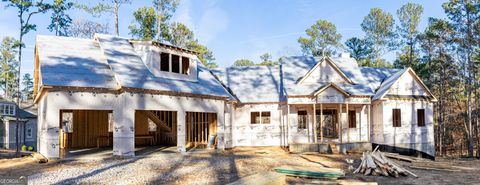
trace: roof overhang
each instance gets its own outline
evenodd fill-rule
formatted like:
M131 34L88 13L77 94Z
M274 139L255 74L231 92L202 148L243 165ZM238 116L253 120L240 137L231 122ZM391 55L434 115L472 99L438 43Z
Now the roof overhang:
M127 93L151 94L157 94L175 96L179 96L197 98L213 99L226 101L231 102L236 102L236 100L229 100L229 97L223 96L204 95L200 94L187 93L181 92L165 91L145 89L133 88L129 88L125 87L117 89L100 88L92 87L80 87L58 86L42 86L39 91L40 92L34 99L34 103L38 103L42 96L43 97L46 92L51 91L66 91L81 92L104 93L110 93L114 94Z

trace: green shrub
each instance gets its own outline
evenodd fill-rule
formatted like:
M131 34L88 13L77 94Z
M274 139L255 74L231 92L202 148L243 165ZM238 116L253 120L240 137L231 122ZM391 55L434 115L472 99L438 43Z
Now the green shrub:
M26 151L27 150L27 146L25 145L24 144L21 148L22 151Z
M28 151L33 151L33 147L32 146L28 146Z

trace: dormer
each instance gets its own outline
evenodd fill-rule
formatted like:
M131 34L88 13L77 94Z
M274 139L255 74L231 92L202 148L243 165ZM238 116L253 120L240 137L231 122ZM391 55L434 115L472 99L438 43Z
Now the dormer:
M198 59L196 53L192 51L168 45L153 41L130 41L134 47L135 51L139 54L142 60L147 67L154 76L161 78L173 79L178 80L197 81L197 63Z

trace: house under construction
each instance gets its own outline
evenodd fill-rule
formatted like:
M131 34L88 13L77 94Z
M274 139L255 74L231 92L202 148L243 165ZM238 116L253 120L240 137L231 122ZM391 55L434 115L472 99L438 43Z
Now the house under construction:
M240 146L277 146L290 147L305 146L317 148L323 144L340 144L370 143L422 152L434 156L433 121L433 103L436 99L411 68L395 69L359 67L355 60L346 55L333 58L302 57L285 57L279 66L234 67L209 70L200 63L195 52L156 42L136 41L110 35L96 34L93 39L85 39L49 36L37 36L35 54L34 96L38 109L38 144L40 152L50 158L61 157L63 150L111 146L114 156L133 156L135 147L142 145L165 146L176 146L178 151L183 152L192 146L207 145L215 139L216 148L222 149Z

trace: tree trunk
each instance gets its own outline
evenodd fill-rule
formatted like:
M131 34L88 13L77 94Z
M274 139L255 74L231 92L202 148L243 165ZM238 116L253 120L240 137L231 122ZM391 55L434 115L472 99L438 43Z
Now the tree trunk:
M118 0L115 0L115 6L114 10L115 18L115 25L116 35L119 36L119 14L118 16L119 12L119 4Z
M409 63L409 67L412 67L413 65L413 51L414 53L413 48L413 39L410 39L410 44L409 42L410 48L410 52Z
M20 134L19 129L19 113L18 115L19 110L19 106L20 102L19 103L18 93L20 89L20 85L18 85L17 86L17 95L17 99L16 104L17 102L16 109L17 109L15 112L16 122L15 126L16 140L16 154L18 158L19 156L20 147L19 144L19 138ZM17 83L19 84L19 79L21 66L22 56L23 35L23 26L24 26L22 18L23 18L23 12L21 12L19 16L20 20L20 30L19 43L20 41L19 47L19 51L18 55L19 61L18 59L18 64Z

